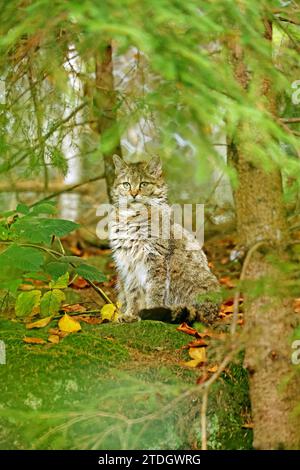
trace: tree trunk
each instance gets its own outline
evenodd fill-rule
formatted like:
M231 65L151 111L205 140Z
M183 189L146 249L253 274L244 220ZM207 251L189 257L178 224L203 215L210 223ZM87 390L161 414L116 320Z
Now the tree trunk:
M112 51L112 47L110 43L101 53L99 52L95 58L96 74L95 110L97 118L97 130L104 140L108 134L111 144L107 150L105 144L103 149L105 176L109 199L110 197L110 192L114 179L114 166L112 158L114 153L117 153L121 157L121 148L117 125L117 102L116 93L114 89Z
M287 296L273 295L266 288L255 300L246 295L245 306L246 349L245 364L249 372L250 394L254 426L254 448L261 449L298 448L300 441L300 419L292 413L299 400L300 383L291 363L291 350L290 340L295 324L295 315L293 311L291 299ZM246 270L246 278L263 286L265 281L268 286L268 279L277 286L279 291L283 287L285 280L283 273L270 261L270 254L274 254L277 260L286 257L286 238L287 226L283 203L281 177L280 171L275 168L269 172L255 164L247 146L249 138L259 144L262 137L258 128L252 123L241 123L231 147L231 159L234 163L238 174L239 185L235 193L238 232L240 243L248 249L263 240L266 245L253 253ZM247 72L240 49L234 49L232 57L236 79L246 91L248 84ZM269 111L275 113L275 102L272 98L270 84L266 78L261 81L261 105L267 105ZM271 24L266 23L266 38L270 40L272 36Z

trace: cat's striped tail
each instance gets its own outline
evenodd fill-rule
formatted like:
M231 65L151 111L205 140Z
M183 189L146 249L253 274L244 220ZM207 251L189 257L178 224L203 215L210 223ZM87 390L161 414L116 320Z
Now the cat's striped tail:
M170 323L174 323L179 324L184 322L188 323L199 322L206 324L213 324L218 319L219 309L219 303L208 300L200 304L191 306L158 307L149 309L144 309L139 312L139 315L142 320L155 320Z

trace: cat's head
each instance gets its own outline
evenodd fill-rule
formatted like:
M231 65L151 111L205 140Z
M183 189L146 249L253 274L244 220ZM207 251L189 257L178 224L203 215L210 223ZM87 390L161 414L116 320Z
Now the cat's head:
M114 203L120 203L133 204L137 203L156 205L166 202L167 198L167 188L163 178L161 162L158 157L152 157L150 161L130 164L125 163L123 159L116 155L114 155L113 159L115 167L115 179L111 194Z

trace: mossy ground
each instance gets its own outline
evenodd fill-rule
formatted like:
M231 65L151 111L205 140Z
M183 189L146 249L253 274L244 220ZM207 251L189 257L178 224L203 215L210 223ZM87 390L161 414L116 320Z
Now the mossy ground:
M200 372L182 367L180 361L185 359L185 352L179 349L188 342L187 336L177 331L175 326L156 322L144 322L120 325L113 324L91 325L83 324L81 332L67 336L58 344L30 345L23 342L24 335L47 338L47 329L27 331L22 324L2 318L0 322L0 339L6 343L6 365L0 365L1 402L0 407L0 449L80 449L187 448L196 447L200 444L199 423L200 401L194 396L185 398L185 392L194 384ZM238 364L222 377L210 396L209 416L210 448L251 448L251 431L241 428L249 409L246 374Z
M59 344L30 345L23 342L24 335L47 339L49 327L57 326L57 320L45 328L37 330L27 330L22 323L13 321L14 299L7 299L2 305L3 317L0 317L0 339L6 344L6 365L0 365L0 449L186 449L201 447L200 420L201 397L199 393L186 396L194 386L202 370L183 367L181 363L188 358L187 351L182 349L192 338L176 330L176 325L148 321L129 324L113 324L89 325L81 322L82 331L65 337ZM239 362L226 370L212 389L209 398L208 417L209 449L251 449L252 435L251 430L243 428L243 424L250 420L247 375ZM87 309L99 309L102 304L101 298L91 289L70 288L65 291L67 304L84 303ZM115 274L108 250L89 257L89 262L108 275L108 283L103 287L113 299L114 290L110 281L114 279Z

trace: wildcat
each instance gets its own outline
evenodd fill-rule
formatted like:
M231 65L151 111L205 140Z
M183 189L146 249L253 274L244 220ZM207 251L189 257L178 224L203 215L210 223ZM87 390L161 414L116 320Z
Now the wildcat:
M214 322L218 314L218 301L207 298L208 292L218 292L219 286L218 281L209 268L206 257L195 237L172 220L172 213L167 200L167 187L164 180L160 160L156 157L147 162L127 164L118 156L114 154L115 178L111 193L114 209L109 225L110 242L118 276L118 286L119 300L123 314L120 320L129 322L140 319L152 319L177 323L184 321L188 322L201 321L208 324ZM171 236L165 237L159 232L149 237L149 232L153 222L155 211L160 216L168 217L171 222ZM173 235L178 229L182 231L181 240Z

